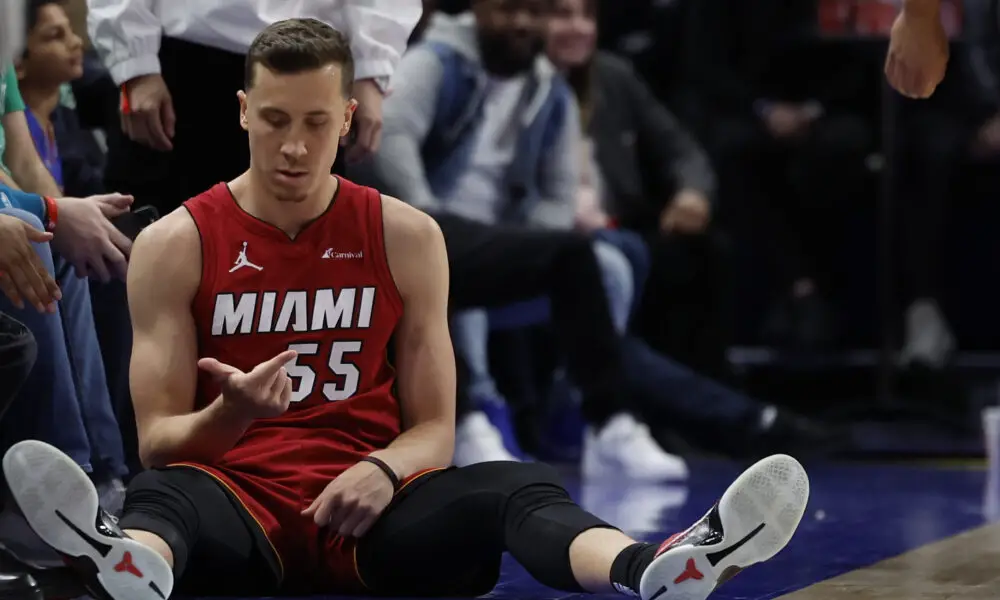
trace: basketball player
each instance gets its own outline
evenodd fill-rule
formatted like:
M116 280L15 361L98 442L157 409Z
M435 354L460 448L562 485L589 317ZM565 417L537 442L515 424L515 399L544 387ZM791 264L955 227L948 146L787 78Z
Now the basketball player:
M903 0L901 9L891 30L890 43L885 66L885 73L891 86L903 95L913 98L929 98L945 76L949 56L948 39L941 19L940 0Z
M441 596L486 594L497 582L502 552L509 551L543 584L567 591L618 591L647 598L702 598L741 568L773 556L789 541L805 509L809 480L796 460L779 454L744 472L697 525L660 545L635 542L573 503L550 467L539 464L493 463L448 470L454 441L455 365L447 327L448 267L442 234L430 217L397 200L329 174L341 138L348 133L355 104L348 94L353 65L347 38L317 20L297 19L274 23L256 38L247 56L246 91L239 94L240 119L249 136L252 163L244 175L206 191L143 232L133 250L128 286L135 333L132 384L143 462L151 468L133 479L118 524L98 507L97 494L84 473L56 449L37 441L22 442L4 455L3 468L13 494L35 532L81 570L93 595L120 600L163 600L175 589L195 596L324 593ZM392 338L396 367L386 360Z

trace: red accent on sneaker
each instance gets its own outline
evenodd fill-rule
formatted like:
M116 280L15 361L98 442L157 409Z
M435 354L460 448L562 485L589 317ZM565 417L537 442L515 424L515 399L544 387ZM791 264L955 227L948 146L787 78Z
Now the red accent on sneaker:
M699 580L703 579L704 575L696 567L694 558L689 558L686 563L685 570L674 580L674 584L679 584L690 579Z
M134 566L131 553L127 550L123 556L122 560L113 567L116 572L126 572L140 578L144 577L142 573L138 568Z
M671 547L673 543L681 537L685 532L679 532L673 534L662 543L654 556L659 556Z

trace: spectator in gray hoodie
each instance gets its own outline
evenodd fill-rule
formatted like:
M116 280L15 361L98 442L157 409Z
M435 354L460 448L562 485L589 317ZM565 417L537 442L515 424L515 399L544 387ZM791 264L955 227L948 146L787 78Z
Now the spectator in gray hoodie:
M471 12L452 17L436 14L420 43L404 56L395 74L384 107L383 144L373 164L373 176L386 193L399 195L437 218L446 239L451 267L451 298L453 310L493 308L544 296L568 363L569 374L581 391L583 412L595 444L591 475L612 472L657 480L686 476L684 461L661 450L627 404L623 386L621 350L600 265L591 236L573 230L578 173L575 151L579 134L577 107L570 88L541 53L549 0L475 0ZM466 448L474 460L505 458L497 429L470 397L469 366L462 351L463 322L453 322L460 365L459 424L455 457L462 462ZM480 320L475 333L480 344L485 336ZM626 265L625 260L605 259L604 264ZM606 247L601 256L613 256L614 250Z

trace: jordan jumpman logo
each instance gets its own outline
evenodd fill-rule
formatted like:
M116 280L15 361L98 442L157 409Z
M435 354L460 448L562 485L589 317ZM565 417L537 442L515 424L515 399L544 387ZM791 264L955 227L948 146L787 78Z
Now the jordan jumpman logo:
M247 249L248 243L244 240L242 247L242 249L239 253L234 265L229 272L231 273L243 267L249 267L261 272L263 268L249 261L247 257Z

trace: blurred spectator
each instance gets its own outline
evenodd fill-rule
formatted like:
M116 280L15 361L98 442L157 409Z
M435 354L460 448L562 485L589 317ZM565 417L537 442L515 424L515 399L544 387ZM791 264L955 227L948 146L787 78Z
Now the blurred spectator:
M687 474L683 461L664 452L630 412L623 389L621 351L589 236L571 231L578 178L575 151L579 128L572 93L541 53L548 0L476 0L472 12L455 16L436 14L422 41L403 57L385 105L385 135L374 165L376 178L386 193L395 194L436 217L446 238L451 268L451 300L453 309L490 308L547 295L551 302L552 318L574 381L582 390L582 408L589 425L593 469L641 477L678 477ZM467 380L460 382L459 428L456 445L490 440L489 424L470 400ZM484 341L479 330L476 343ZM513 225L494 226L497 221Z
M430 22L431 17L436 11L439 0L422 0L422 6L423 12L417 24L415 25L408 41L408 45L414 44L421 40L424 32Z
M46 203L39 197L0 186L0 197L8 207L1 208L4 248L11 252L20 247L22 254L7 256L0 266L4 273L3 290L6 297L0 297L0 310L17 318L29 328L42 351L8 417L0 423L5 447L23 439L40 439L53 444L74 458L83 469L92 474L103 495L114 507L120 505L124 489L121 480L127 474L120 431L112 410L91 310L88 282L76 276L68 264L54 257L48 243L42 241L46 235L42 220ZM25 262L23 251L26 247L32 253ZM26 244L30 240L36 244L33 250Z
M356 68L353 95L359 102L352 126L352 142L346 153L347 160L361 160L378 148L382 123L381 104L392 72L422 11L419 0L330 0L326 2L269 2L262 0L168 0L88 0L90 40L102 57L116 85L122 86L127 108L121 118L124 134L110 133L106 178L109 189L127 190L165 215L180 206L181 202L224 180L230 180L245 170L250 155L238 119L236 93L244 84L244 55L255 35L269 23L289 17L315 17L338 28L351 38Z
M127 211L133 198L116 194L84 198L64 197L58 185L37 152L25 116L25 106L19 90L16 73L12 65L2 67L0 78L0 128L0 183L47 197L59 198L58 215L52 215L53 225L57 217L60 224L60 234L53 242L55 250L72 265L79 276L94 275L102 281L108 281L115 275L124 278L131 241L116 229L110 219ZM10 165L12 169L6 170L5 164Z
M25 114L31 134L40 157L63 192L69 195L89 195L103 192L102 153L91 133L83 130L78 122L73 95L68 84L83 75L83 49L81 39L73 32L61 0L34 0L29 4L27 37L25 52L15 66L21 94L27 107Z
M670 112L655 97L628 63L606 52L597 52L596 2L592 0L557 0L548 30L547 51L550 60L565 73L579 102L584 135L580 150L584 184L579 191L577 225L588 231L615 226L641 233L652 250L652 266L644 297L637 290L637 299L643 300L635 328L658 350L708 375L723 376L729 373L725 355L731 340L731 276L727 258L727 245L721 235L710 228L715 177L705 152Z
M752 3L729 0L699 0L691 5L685 30L684 71L703 110L703 128L720 173L723 214L748 231L752 243L766 246L778 286L775 301L765 326L765 340L772 344L814 348L827 347L835 341L834 313L830 303L831 259L846 201L858 195L864 174L864 161L871 144L871 132L858 106L864 106L863 90L870 74L846 46L832 47L817 41L815 1L760 0Z
M901 361L905 364L939 369L945 365L956 349L956 340L942 306L942 257L947 253L944 242L950 215L959 213L952 207L966 199L955 197L957 175L972 162L1000 165L1000 41L996 34L995 3L984 0L967 0L964 4L964 42L956 48L946 76L929 99L910 100L897 96L901 126L897 127L894 156L898 158L895 183L901 199L899 217L902 222L902 252L903 298L905 305Z
M6 413L32 368L37 355L37 347L31 332L20 322L8 315L0 312L0 419ZM41 591L37 588L37 584L31 576L24 573L14 573L0 572L0 595L15 598L42 598ZM6 537L8 531L0 526L0 533ZM0 215L0 219L8 218Z
M17 395L21 387L27 379L37 358L37 345L31 331L22 323L5 313L0 313L0 419L5 414ZM9 245L10 240L3 240Z

